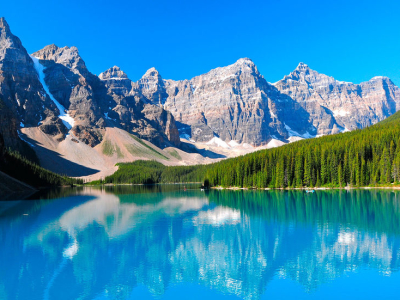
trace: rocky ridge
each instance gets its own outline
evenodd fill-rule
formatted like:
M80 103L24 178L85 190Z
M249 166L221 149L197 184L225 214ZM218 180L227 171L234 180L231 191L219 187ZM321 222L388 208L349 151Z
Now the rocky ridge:
M309 113L309 120L318 130L318 134L331 134L339 131L350 130L366 127L376 123L395 113L400 107L400 90L388 77L375 77L368 81L360 84L355 84L348 82L339 81L329 76L317 72L311 69L305 63L300 63L295 70L273 85L281 92L289 96L294 100Z
M263 145L273 138L286 141L291 136L287 128L291 128L300 134L307 135L312 135L315 130L309 123L302 108L297 105L291 98L281 93L264 79L253 62L249 58L244 58L229 66L212 70L206 74L195 77L190 80L175 81L171 80L163 80L158 72L154 69L150 69L139 81L140 90L147 100L155 104L161 105L167 110L171 112L180 125L181 134L188 135L195 141L205 142L217 137L228 142L233 140L239 143L248 143L255 146Z
M121 94L116 86L125 79L129 85L127 77L121 78L115 76L120 76L123 72L115 69L105 73L98 77L89 72L76 47L68 47L60 48L54 45L50 45L32 55L38 58L42 64L46 66L46 81L52 94L69 112L74 119L76 124L72 129L73 134L92 147L101 142L105 126L117 126L122 128L152 142L158 146L163 147L170 145L179 146L179 138L173 117L162 108L143 102L140 96L134 94L130 95Z

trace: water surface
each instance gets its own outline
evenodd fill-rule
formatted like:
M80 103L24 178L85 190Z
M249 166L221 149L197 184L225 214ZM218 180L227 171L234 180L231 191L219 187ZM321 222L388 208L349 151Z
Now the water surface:
M398 192L385 190L319 191L309 194L299 191L202 191L192 186L166 185L162 186L122 186L102 188L61 189L33 197L41 200L0 202L0 299L267 299L397 299L400 291L399 261L400 251L400 196Z

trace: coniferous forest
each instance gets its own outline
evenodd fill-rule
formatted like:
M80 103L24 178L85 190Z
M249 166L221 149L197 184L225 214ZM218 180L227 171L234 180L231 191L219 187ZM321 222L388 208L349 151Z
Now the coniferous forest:
M277 148L260 151L236 158L225 160L208 166L204 180L212 186L225 186L268 188L323 187L343 187L347 185L355 186L382 185L387 185L400 182L400 111L387 119L373 126L350 132L311 139L303 140Z
M108 176L103 180L91 183L110 183L117 184L121 183L144 184L167 183L199 182L203 181L206 168L203 165L199 166L167 166L155 161L146 161L141 160L131 163L118 163L119 169L112 175Z
M366 128L344 133L299 141L273 149L263 150L239 157L225 160L209 165L168 167L153 161L137 161L133 163L119 164L119 170L112 175L105 178L101 183L135 183L139 184L148 183L189 182L204 181L204 185L229 187L268 188L332 187L389 185L400 182L400 111L387 119L377 124Z
M0 164L0 171L1 171L14 178L34 187L43 187L58 186L78 184L83 184L83 180L79 179L72 178L54 173L41 167L41 166L17 152L15 151L6 151L3 153L1 153Z

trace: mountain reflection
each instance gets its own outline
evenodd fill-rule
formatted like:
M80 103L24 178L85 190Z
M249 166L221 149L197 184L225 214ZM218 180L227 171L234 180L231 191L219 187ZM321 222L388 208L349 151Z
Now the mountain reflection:
M224 294L233 294L245 299L258 299L268 288L268 283L275 278L288 278L300 283L310 293L323 283L359 269L369 268L378 270L386 277L399 268L400 230L400 211L397 191L319 191L313 194L307 194L301 191L211 191L206 193L195 190L184 191L142 190L134 192L128 189L85 189L69 194L63 199L0 203L0 256L8 258L0 262L0 299L92 299L99 297L114 299L127 299L131 297L135 287L146 286L153 296L162 296L169 287L180 283L200 284Z

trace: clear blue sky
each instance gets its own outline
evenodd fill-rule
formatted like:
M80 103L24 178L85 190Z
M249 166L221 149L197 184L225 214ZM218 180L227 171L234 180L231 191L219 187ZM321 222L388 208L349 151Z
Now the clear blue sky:
M275 82L293 70L301 61L318 71L342 80L358 83L379 75L390 77L396 84L400 86L400 1L370 0L358 1L322 1L275 0L271 1L208 1L155 1L149 0L139 1L117 0L113 1L57 0L28 1L24 0L3 0L0 5L0 14L6 18L14 34L20 37L27 50L31 53L53 43L59 46L77 46L90 71L97 74L115 65L121 67L132 80L137 80L151 67L157 68L165 79L188 79L217 67L229 65L242 57L250 57L268 81Z

